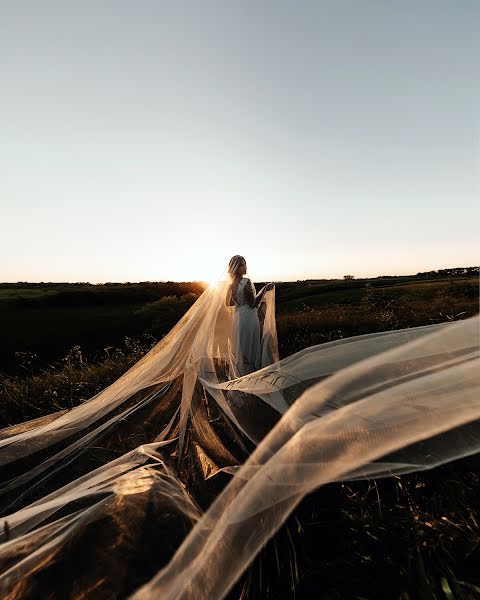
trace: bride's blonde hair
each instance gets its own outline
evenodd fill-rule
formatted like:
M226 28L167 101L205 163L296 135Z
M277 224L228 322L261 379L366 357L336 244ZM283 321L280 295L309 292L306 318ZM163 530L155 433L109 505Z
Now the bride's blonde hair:
M246 261L244 257L240 255L234 255L230 260L228 266L228 272L231 278L234 278L237 273L240 266L241 266L242 262L244 262L246 267Z

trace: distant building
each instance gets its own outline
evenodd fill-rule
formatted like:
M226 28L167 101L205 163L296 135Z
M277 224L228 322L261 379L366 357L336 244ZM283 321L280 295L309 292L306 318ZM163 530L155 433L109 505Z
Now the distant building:
M344 280L354 280L355 276L353 275L344 275Z

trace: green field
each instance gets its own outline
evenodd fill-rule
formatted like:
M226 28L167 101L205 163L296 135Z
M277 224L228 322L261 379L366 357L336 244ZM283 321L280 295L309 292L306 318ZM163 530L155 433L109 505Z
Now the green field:
M0 373L21 373L20 360L14 353L28 353L37 355L34 364L39 368L62 358L72 346L80 345L86 354L93 358L109 346L121 345L126 336L139 336L157 322L161 324L162 334L170 329L204 287L199 284L170 284L121 284L109 286L97 286L86 284L23 284L19 286L12 284L0 284L0 329L2 336L0 351ZM151 314L141 308L162 297L168 297L171 301ZM195 297L188 302L176 300L175 291L180 296L190 293Z
M120 345L126 336L136 337L149 333L159 340L169 330L191 305L203 288L200 283L182 284L146 284L115 284L107 285L73 284L0 284L0 329L2 333L2 344L0 350L0 373L21 373L19 353L35 354L37 358L30 364L39 368L58 360L74 346L79 345L85 354L94 359L107 347ZM462 312L473 314L478 311L478 282L476 277L425 278L411 276L348 281L338 280L277 283L277 309L280 346L283 355L290 353L299 343L303 346L357 333L365 333L382 328L396 328L454 319ZM378 311L382 311L383 325L379 320ZM292 342L292 329L296 333Z

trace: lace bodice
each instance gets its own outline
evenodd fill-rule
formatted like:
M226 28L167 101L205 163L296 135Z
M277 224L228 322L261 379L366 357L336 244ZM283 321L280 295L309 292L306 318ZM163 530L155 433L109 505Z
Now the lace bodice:
M233 305L237 306L241 306L248 305L251 307L253 307L255 303L255 291L252 283L250 279L245 277L240 280L236 286L232 283L231 297L231 301Z

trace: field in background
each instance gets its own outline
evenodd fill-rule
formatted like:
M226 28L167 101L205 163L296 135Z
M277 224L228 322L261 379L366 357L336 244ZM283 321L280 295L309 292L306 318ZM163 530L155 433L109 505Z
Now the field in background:
M146 283L135 284L0 284L0 373L20 375L28 364L29 370L43 369L60 360L73 346L80 346L84 356L93 361L100 360L111 348L123 345L125 337L159 339L166 334L197 298L204 288L203 283ZM471 276L435 277L425 275L355 280L351 281L333 280L276 283L277 310L280 353L284 356L310 345L338 338L385 329L392 329L461 318L478 312L478 279L473 272Z
M25 363L29 363L29 369L45 368L62 358L72 347L80 345L85 355L92 360L101 359L105 348L122 345L126 336L133 337L140 336L158 321L162 323L162 334L170 329L204 289L204 285L200 283L165 283L91 285L87 284L0 284L0 327L2 342L0 348L0 373L21 374ZM168 300L151 315L144 310L152 303L162 298Z
M119 377L165 335L195 301L204 288L202 283L168 283L153 283L91 285L87 284L0 284L0 325L2 333L0 356L0 427L40 416L62 408L69 408L88 399ZM306 347L349 336L467 318L478 313L478 278L474 274L469 277L398 277L348 281L311 281L276 283L277 323L280 356L285 357Z

